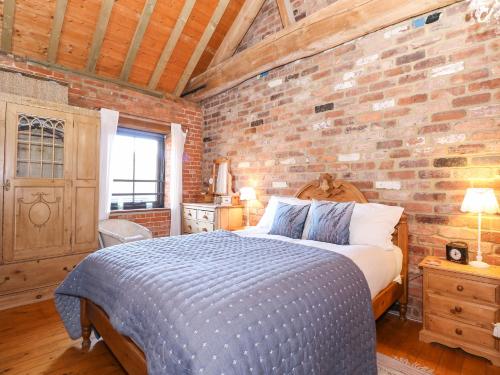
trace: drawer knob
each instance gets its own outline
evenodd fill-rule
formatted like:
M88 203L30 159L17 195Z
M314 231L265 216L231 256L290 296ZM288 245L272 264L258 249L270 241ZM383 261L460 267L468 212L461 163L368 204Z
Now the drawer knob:
M208 216L206 215L204 215L203 218L204 219L208 220Z
M464 287L461 285L457 285L456 289L460 292L464 290Z
M455 306L454 308L450 309L450 312L454 314L456 313L460 313L462 312L462 308L459 306Z
M457 335L462 335L463 331L459 328L457 328L456 327L455 332Z

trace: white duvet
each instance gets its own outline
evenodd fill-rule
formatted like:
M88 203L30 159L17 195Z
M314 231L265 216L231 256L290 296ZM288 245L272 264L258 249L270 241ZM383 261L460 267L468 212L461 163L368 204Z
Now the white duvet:
M363 273L368 283L370 290L372 299L392 281L401 282L400 275L402 264L402 252L400 248L396 246L389 250L378 247L366 245L338 245L310 240L298 239L292 239L287 237L267 234L267 230L255 227L253 227L240 231L234 232L245 237L257 237L274 239L286 242L292 242L336 252L346 256L352 260L360 269Z

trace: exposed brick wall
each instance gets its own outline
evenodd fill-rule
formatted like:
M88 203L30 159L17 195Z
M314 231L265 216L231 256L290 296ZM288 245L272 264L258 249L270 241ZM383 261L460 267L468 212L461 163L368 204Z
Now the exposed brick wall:
M500 82L498 25L477 23L468 16L467 1L446 8L435 23L425 24L427 17L421 17L369 35L315 56L272 70L267 77L252 79L203 103L205 124L203 135L204 141L203 181L206 186L213 158L229 155L237 189L250 183L256 186L261 206L253 208L251 222L257 221L270 194L293 194L303 184L318 177L319 172L329 172L340 178L353 181L370 201L403 206L410 218L410 315L417 318L421 316L421 281L417 264L427 254L444 255L444 244L451 240L465 240L472 250L476 249L476 217L458 211L466 188L472 186L494 187L500 193L499 167L500 163L499 87ZM500 264L500 216L486 216L483 222L483 248L490 262Z
M276 0L266 0L257 16L237 48L236 53L240 52L250 47L269 36L277 32L283 28L277 5Z
M297 21L335 2L339 0L290 0L290 2L295 19Z
M168 236L170 232L170 210L164 209L165 210L144 211L140 211L120 212L116 212L111 214L110 218L117 219L123 219L135 222L147 228L152 231L154 237Z
M75 74L61 71L54 71L31 64L24 59L0 53L0 69L13 69L21 73L45 79L52 79L68 86L68 103L75 106L96 109L103 107L116 110L125 113L166 122L176 122L182 124L184 129L188 130L185 148L183 176L184 190L183 194L185 202L192 202L200 199L201 173L201 162L202 142L201 138L202 114L199 105L182 99L158 98L148 95L111 83L95 80ZM170 213L163 212L161 216L154 210L151 214L141 213L138 217L135 213L130 216L136 221L144 223L158 235L163 235L169 232L170 220ZM161 225L157 224L161 219L165 222Z

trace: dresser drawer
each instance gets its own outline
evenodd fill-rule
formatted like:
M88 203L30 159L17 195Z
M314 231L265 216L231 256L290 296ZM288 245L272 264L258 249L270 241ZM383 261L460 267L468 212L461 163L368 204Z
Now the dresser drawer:
M206 222L210 222L213 223L214 221L214 213L213 211L199 210L197 212L197 220Z
M479 324L488 329L498 320L499 308L479 304L465 301L459 298L438 295L428 291L427 295L429 311L440 314L447 315L453 318L455 317L460 319L469 321L473 324Z
M183 210L183 217L187 219L190 219L195 220L197 216L197 210L195 209L184 207Z
M432 290L444 292L463 297L466 297L482 301L493 303L497 302L498 285L491 284L469 280L457 277L447 276L442 275L431 272L428 276L428 288Z
M197 232L195 233L206 232L210 232L214 231L214 225L213 223L197 221Z
M184 218L183 221L183 233L187 234L196 233L197 223L195 220L191 220Z
M495 349L495 340L492 334L492 330L487 330L456 321L451 319L442 318L432 314L426 314L425 323L427 329L432 332L441 334L454 339L470 343L491 349Z

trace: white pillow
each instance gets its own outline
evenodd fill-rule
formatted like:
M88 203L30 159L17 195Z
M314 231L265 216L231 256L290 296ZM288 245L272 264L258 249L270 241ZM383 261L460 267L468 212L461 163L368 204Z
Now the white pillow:
M294 205L307 205L313 202L309 200L304 200L297 198L293 197L281 196L271 196L267 205L264 213L257 225L257 228L265 229L267 232L271 229L279 202ZM310 223L310 214L308 214L304 228L304 233L306 233L306 227L309 231ZM309 227L307 226L309 222Z
M349 229L350 233L349 241L351 245L371 245L383 248L389 250L393 249L392 237L395 227L399 221L404 210L402 207L385 205L374 203L363 203L365 204L356 203L352 215Z

